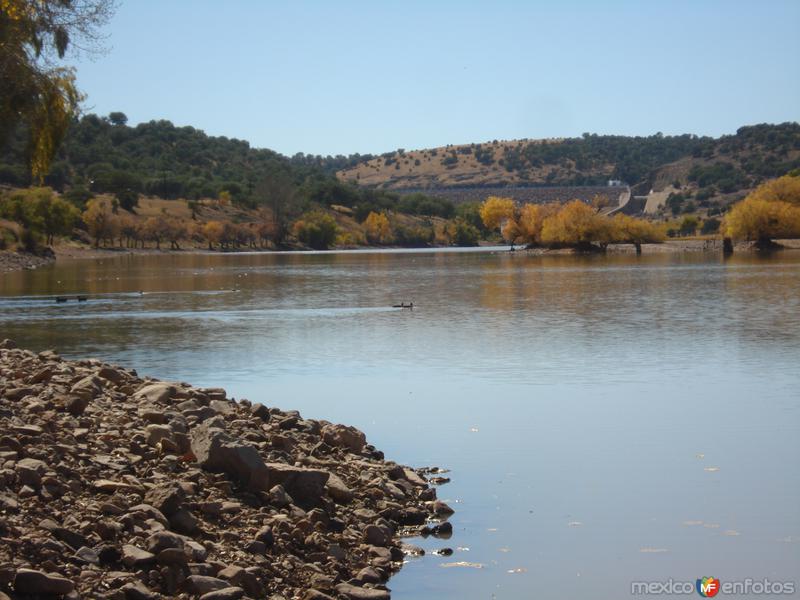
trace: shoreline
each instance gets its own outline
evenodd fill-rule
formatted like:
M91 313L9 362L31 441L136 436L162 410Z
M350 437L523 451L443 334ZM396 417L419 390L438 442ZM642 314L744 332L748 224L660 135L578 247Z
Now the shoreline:
M155 600L166 597L236 600L243 598L330 600L334 598L388 600L391 594L385 584L402 567L405 556L425 554L420 548L402 542L400 538L419 535L449 538L453 530L447 519L454 511L438 500L425 475L439 470L408 468L387 460L353 427L304 418L298 413L227 397L224 389L196 387L139 376L135 371L91 359L66 361L53 351L34 353L5 340L0 343L0 531L0 597L29 595Z
M99 248L79 246L68 244L57 244L49 257L22 252L0 251L0 274L25 270L34 270L62 260L74 260L101 259L124 255L144 255L149 256L199 254L219 255L232 254L307 254L354 252L379 252L387 250L398 250L410 252L441 251L469 251L484 247L486 251L508 249L509 245L486 244L470 247L436 246L414 248L389 246L385 247L370 246L347 248L337 248L321 251L300 248L283 250L246 248L228 251L212 250L199 247L189 247L178 250L147 248ZM642 254L658 254L688 252L722 253L722 241L713 239L686 239L682 240L668 240L662 243L642 243ZM579 254L573 249L526 248L523 246L515 246L517 252L535 255L562 255ZM630 244L609 244L606 254L636 254L635 247ZM782 247L776 250L800 250L800 240L796 239L776 240ZM735 246L735 252L758 252L750 242L738 242Z

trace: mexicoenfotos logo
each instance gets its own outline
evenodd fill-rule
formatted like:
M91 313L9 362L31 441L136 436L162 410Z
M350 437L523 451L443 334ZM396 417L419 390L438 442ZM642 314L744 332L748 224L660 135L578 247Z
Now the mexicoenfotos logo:
M790 580L786 581L773 581L766 578L762 579L746 578L735 581L725 581L712 577L702 577L693 581L671 579L659 581L631 581L631 595L680 595L693 596L695 592L704 598L722 597L728 595L760 596L781 595L793 595L797 588L796 582Z
M696 590L700 596L710 598L716 596L720 590L720 580L712 577L704 577L701 579L696 579Z

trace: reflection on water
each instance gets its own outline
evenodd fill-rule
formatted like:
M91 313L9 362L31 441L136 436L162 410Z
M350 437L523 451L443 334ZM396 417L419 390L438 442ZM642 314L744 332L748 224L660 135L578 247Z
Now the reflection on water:
M120 256L100 261L77 261L38 271L0 275L0 334L35 349L58 348L67 356L96 356L137 368L140 373L226 387L231 394L358 426L390 457L412 464L448 466L452 479L438 494L457 509L452 540L420 542L430 551L446 545L456 550L451 557L428 556L411 562L391 583L396 599L629 597L631 580L693 580L699 577L793 579L800 563L800 368L800 255L785 253L767 259L741 255L728 260L697 255L538 257L502 252L356 252L352 253ZM56 304L55 295L89 294L89 302ZM390 308L401 301L414 301L414 311ZM441 568L443 564L481 564L483 568Z

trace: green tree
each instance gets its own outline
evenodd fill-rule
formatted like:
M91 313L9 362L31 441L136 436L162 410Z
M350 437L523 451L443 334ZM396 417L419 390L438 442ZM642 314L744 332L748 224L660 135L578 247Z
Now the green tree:
M294 232L298 239L303 243L314 249L321 250L329 248L335 242L337 231L337 225L335 220L329 215L321 211L313 211L303 215L294 225Z
M80 39L84 48L90 48L97 39L97 29L107 22L113 11L113 0L0 0L0 90L0 141L4 141L19 123L25 124L29 133L28 151L33 179L41 183L48 170L50 163L66 133L82 96L75 85L75 77L72 69L57 65L56 61L64 57L73 40Z

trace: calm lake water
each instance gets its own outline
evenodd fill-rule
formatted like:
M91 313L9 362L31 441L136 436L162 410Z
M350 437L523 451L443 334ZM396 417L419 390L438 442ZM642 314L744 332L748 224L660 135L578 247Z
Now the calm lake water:
M357 425L390 458L414 466L435 465L451 469L452 482L439 488L439 496L455 507L453 539L419 541L426 549L454 547L453 557L428 556L411 561L390 583L395 600L573 598L616 599L631 597L631 581L691 581L709 575L724 581L800 579L800 253L731 257L688 255L579 257L484 251L388 252L365 253L122 256L96 261L73 261L37 271L0 275L0 335L36 350L56 348L69 357L95 356L155 376L226 388L231 395L302 412L304 416ZM58 304L47 294L89 293L90 302ZM414 311L390 309L392 303L414 301ZM461 560L483 568L441 566Z

